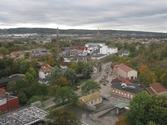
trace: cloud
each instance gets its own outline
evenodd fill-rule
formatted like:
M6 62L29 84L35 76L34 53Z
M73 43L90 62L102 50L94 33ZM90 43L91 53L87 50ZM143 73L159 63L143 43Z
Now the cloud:
M11 0L6 0L4 1L0 1L0 28L21 27L48 27L55 28L57 27L66 29L71 28L76 29L74 28L80 29L84 28L89 29L97 29L98 27L101 29L114 29L131 30L161 32L167 32L167 27L166 23L167 17L167 1L163 0L146 0L142 1L126 0L91 0L87 1L83 0Z

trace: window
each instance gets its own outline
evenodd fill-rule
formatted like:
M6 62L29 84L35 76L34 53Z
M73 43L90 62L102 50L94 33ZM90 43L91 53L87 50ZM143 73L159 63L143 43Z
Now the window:
M124 97L126 97L126 91L124 94Z
M113 92L114 94L114 90L113 88Z
M131 98L132 100L133 96L131 93Z
M90 103L93 104L93 101Z
M120 90L118 93L120 94Z

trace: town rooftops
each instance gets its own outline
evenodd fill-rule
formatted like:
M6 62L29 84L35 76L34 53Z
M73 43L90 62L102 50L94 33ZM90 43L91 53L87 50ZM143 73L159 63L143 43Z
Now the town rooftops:
M132 68L124 64L120 64L116 67L122 69L123 71L128 72L134 69L132 69Z
M89 94L85 96L80 97L80 100L81 98L83 102L87 102L100 98L98 97L102 97L102 96L99 92L95 92L90 94Z
M158 94L167 93L167 89L159 83L153 83L149 85L151 86L147 88L146 87L147 92L151 94L151 95Z

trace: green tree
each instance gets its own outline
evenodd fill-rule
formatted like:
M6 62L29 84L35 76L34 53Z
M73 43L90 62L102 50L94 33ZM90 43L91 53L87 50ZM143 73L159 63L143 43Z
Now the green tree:
M77 72L78 68L78 67L77 63L73 62L71 62L68 64L68 68L71 69L72 69Z
M67 69L64 73L64 75L67 80L70 86L71 84L71 86L75 84L73 83L76 83L77 79L76 72L72 69Z
M147 125L156 125L154 122L150 121L149 121Z
M0 47L0 54L4 55L2 56L5 57L5 55L9 53L9 50L4 47Z
M98 83L91 80L87 82L82 86L81 90L82 88L82 94L88 94L91 90L93 92L99 90L99 86Z
M93 71L93 66L91 64L87 63L86 63L82 71L82 73L85 79L86 78L90 78L90 76Z
M23 74L24 74L28 71L29 67L29 62L26 60L22 60L20 61L20 65L19 72Z
M41 92L41 93L43 100L45 96L49 94L49 87L45 84L39 84L40 86L39 85Z
M39 83L35 82L29 87L28 92L28 97L31 98L31 97L36 95L37 96L41 96L42 95L41 84Z
M80 122L76 115L69 109L58 109L60 110L56 109L52 109L54 110L51 110L47 116L48 121L46 123L50 125L80 125Z
M4 60L0 59L0 70L5 69L6 68L6 64Z
M19 100L19 104L24 105L27 103L28 99L26 93L24 91L20 91L18 95L17 96Z
M152 96L145 92L143 92L138 94L132 99L132 101L130 103L130 109L126 114L126 119L129 123L129 125L146 125L151 120L153 123L161 125L166 125L167 111L166 103L167 97L167 95L156 95Z
M10 92L12 92L15 96L17 89L16 82L14 81L10 81L9 83L8 81L7 87L7 91Z
M62 88L59 87L56 92L54 101L56 102L54 103L59 103L57 104L63 103L67 100L68 101L72 101L73 102L77 100L78 98L76 94L74 92L69 86L64 86L66 87L60 87Z
M27 88L29 88L29 85L27 81L23 79L18 80L16 81L16 85L17 89L16 87L17 91L17 92L22 91L27 91Z
M62 75L63 77L63 74L61 70L61 69L56 66L52 69L52 71L49 77L50 83L50 84L54 84L55 80L61 77Z
M28 72L32 75L34 79L36 78L37 74L34 68L32 67L31 66Z
M25 78L25 82L26 80L30 86L34 81L35 81L32 73L32 76L31 74L27 72L25 75L24 80Z
M33 103L38 101L42 102L42 98L38 96L34 96L32 97L27 101L27 105L31 105Z
M77 73L81 74L85 64L86 63L82 61L78 61L77 64Z

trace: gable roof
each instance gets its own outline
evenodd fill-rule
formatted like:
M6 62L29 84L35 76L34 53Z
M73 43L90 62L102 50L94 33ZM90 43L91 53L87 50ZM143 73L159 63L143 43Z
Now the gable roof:
M24 53L24 52L20 50L21 51L14 51L9 54L13 55L19 55Z
M123 71L128 72L132 70L135 70L130 67L124 64L120 64L116 67L122 69Z
M167 89L159 83L154 83L150 84L150 87L146 88L147 91L152 95L164 92L167 92Z
M39 70L45 73L48 73L52 71L53 67L48 64L44 62L41 63L41 68Z
M95 92L90 94L89 94L85 96L80 97L80 100L81 98L84 102L88 102L99 98L99 97L103 97L102 96L99 92Z

